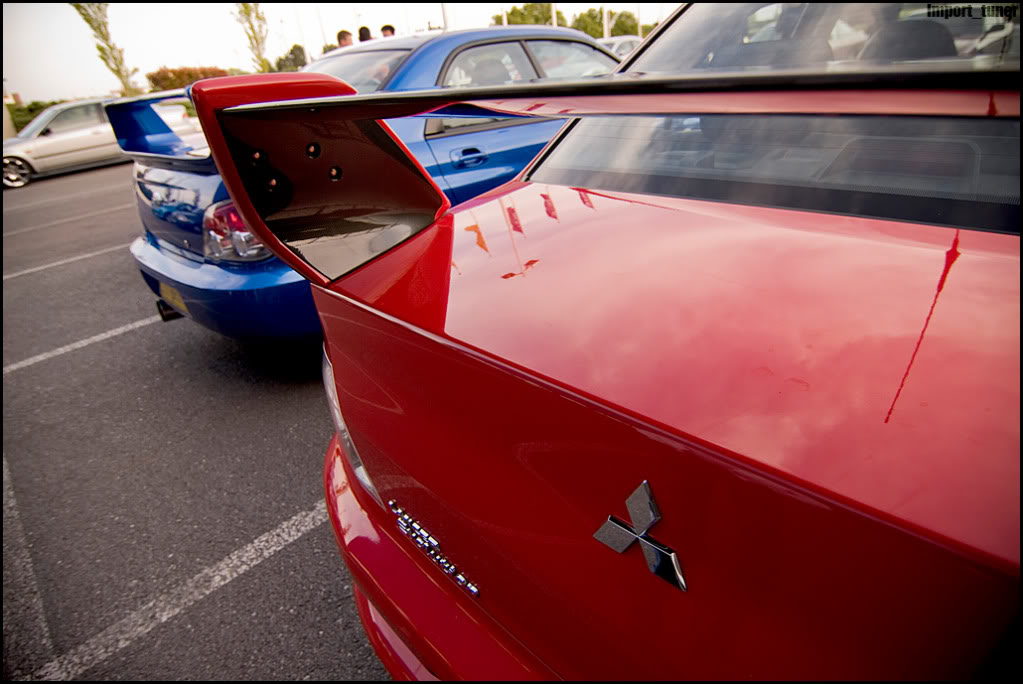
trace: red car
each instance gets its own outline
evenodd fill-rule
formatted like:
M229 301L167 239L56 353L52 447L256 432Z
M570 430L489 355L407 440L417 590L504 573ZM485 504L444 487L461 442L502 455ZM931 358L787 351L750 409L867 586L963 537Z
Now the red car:
M217 163L243 218L275 254L309 279L325 333L324 379L338 433L327 450L324 480L329 512L369 638L395 679L956 678L1018 668L1020 446L1019 73L1016 6L1000 6L1005 47L993 55L960 56L940 14L926 19L898 5L753 4L683 6L609 80L358 96L342 83L312 73L221 79L198 83L192 93ZM570 122L518 179L454 208L380 119L428 112L438 116L559 116ZM837 61L828 40L841 24L863 34L855 59Z

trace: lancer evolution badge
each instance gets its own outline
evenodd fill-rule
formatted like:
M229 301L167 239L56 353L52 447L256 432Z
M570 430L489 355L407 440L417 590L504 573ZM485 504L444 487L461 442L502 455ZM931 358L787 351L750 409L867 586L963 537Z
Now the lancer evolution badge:
M607 520L593 536L620 554L627 549L638 540L650 571L685 592L687 587L676 552L650 537L646 532L662 518L653 496L648 482L644 480L626 500L626 505L632 525L610 515Z
M399 530L413 541L440 569L473 597L478 599L480 592L479 587L473 582L468 579L464 572L440 552L440 542L423 527L420 522L413 518L394 500L390 500L387 505L397 517L397 522Z

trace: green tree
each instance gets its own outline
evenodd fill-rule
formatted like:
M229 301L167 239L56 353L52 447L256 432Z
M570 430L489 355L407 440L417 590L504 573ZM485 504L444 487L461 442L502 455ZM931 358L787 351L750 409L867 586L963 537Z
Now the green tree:
M627 10L613 15L613 20L610 31L611 36L634 35L639 35L638 30L638 22L636 16Z
M659 22L655 22L651 24L644 24L642 27L642 32L640 35L645 38L656 26L658 26Z
M139 94L143 91L132 83L132 77L139 72L137 68L130 69L126 66L123 49L116 46L111 38L107 13L108 3L69 3L77 12L90 28L96 40L97 51L103 64L111 71L121 84L121 94L126 96Z
M603 38L603 22L600 9L591 8L576 16L571 23L571 28L584 32L594 38ZM609 13L609 22L613 17L613 13Z
M272 65L266 57L266 44L268 32L266 18L259 8L259 3L236 3L236 19L244 28L250 50L253 56L253 64L257 72L263 73L272 72Z
M294 44L288 53L277 59L275 63L275 71L280 72L292 72L297 71L308 63L305 51L302 45Z
M517 6L511 8L507 13L509 25L520 24L551 24L551 3L525 3L521 8ZM560 10L557 14L558 25L567 27L568 23ZM492 16L493 25L501 25L503 18L502 14Z
M228 76L228 71L217 67L184 67L174 68L162 67L156 71L145 74L153 92L183 88L201 79L217 77Z

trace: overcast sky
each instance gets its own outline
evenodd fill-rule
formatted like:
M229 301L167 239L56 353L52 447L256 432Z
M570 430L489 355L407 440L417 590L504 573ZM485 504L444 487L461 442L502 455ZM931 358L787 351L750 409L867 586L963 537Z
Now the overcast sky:
M101 64L90 29L68 4L33 4L11 3L3 4L3 75L8 93L19 92L24 102L106 95L120 87L116 78ZM234 4L112 4L108 10L113 41L125 51L126 63L139 69L135 84L147 88L145 74L164 66L212 66L252 70L252 63L243 29L232 16ZM303 44L310 56L317 56L325 43L334 43L337 31L343 28L356 33L359 26L368 25L376 38L383 23L393 24L400 34L442 26L441 3L263 3L262 8L269 22L268 55L272 61L287 52L293 44ZM490 17L515 3L447 3L449 29L489 26ZM668 15L678 3L607 3L609 10L640 12L642 22L649 23ZM557 3L558 8L570 23L574 15L598 5L586 3Z

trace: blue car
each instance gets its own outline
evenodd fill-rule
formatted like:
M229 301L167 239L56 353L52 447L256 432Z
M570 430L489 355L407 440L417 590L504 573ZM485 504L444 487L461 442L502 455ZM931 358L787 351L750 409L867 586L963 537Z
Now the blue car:
M144 279L158 298L157 307L164 320L185 316L221 334L241 338L277 338L320 335L320 326L307 281L269 253L239 218L201 135L180 139L153 112L153 105L185 94L180 91L119 100L106 106L121 148L135 159L133 182L144 233L130 248ZM329 52L303 70L335 75L361 92L508 84L548 78L572 78L609 73L617 67L617 58L584 34L570 29L539 26L519 26L426 34L375 40ZM526 118L403 118L388 121L394 131L455 205L512 179L559 130L563 121Z

